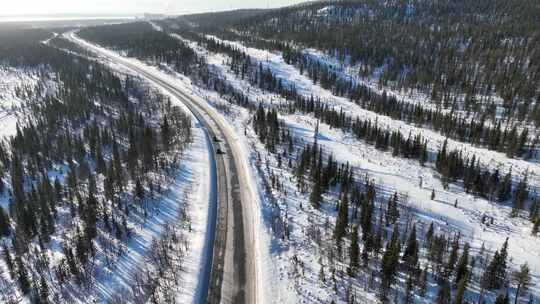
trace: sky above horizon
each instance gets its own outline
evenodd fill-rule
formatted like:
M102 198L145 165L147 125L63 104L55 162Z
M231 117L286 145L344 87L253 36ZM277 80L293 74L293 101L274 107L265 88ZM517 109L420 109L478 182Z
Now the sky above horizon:
M14 15L39 15L62 14L92 14L99 15L140 14L146 12L152 13L183 14L203 12L221 11L225 10L247 8L272 8L305 2L305 0L98 0L94 1L82 0L19 0L15 1L9 0L1 4L0 14L5 16Z

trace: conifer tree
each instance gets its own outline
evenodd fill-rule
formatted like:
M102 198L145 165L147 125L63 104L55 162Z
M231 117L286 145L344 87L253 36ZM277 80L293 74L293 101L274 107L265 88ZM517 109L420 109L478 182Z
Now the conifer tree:
M534 199L531 204L530 208L529 209L529 220L534 223L534 222L539 215L538 212L540 210L540 206L537 199Z
M387 223L387 225L394 225L399 217L399 213L397 203L398 205L398 199L397 192L395 192L391 197L388 202L386 213Z
M511 169L505 176L503 179L502 183L497 193L497 198L499 202L503 202L508 200L510 198L511 192L512 174Z
M392 284L395 282L395 278L397 271L397 267L399 263L400 244L399 237L399 232L398 227L399 226L395 225L390 242L388 242L385 252L382 258L381 265L381 283L379 295L379 299L383 302L389 301L387 297Z
M427 142L422 145L422 150L421 155L419 161L421 165L421 166L425 166L424 165L428 160Z
M372 220L374 209L374 205L373 200L367 200L367 199L362 202L360 214L360 223L362 230L363 235L362 236L364 243L369 238L371 238L372 232Z
M497 296L495 300L495 304L509 304L509 299L508 294L503 295L501 294Z
M58 178L55 178L54 187L55 194L55 198L53 198L57 201L61 201L63 194L63 188Z
M534 222L534 224L532 230L532 235L538 235L538 233L540 230L540 215L539 218L538 216Z
M449 284L447 280L443 278L439 285L439 289L437 295L435 303L438 304L450 304L451 302L451 289Z
M402 259L409 270L411 270L415 269L418 262L418 252L419 248L418 243L416 236L416 225L413 225L411 232L409 235L403 255Z
M504 285L504 281L506 278L507 256L508 237L500 250L501 251L496 251L485 272L483 280L487 288L491 290L498 289L502 288Z
M348 223L348 195L345 190L342 194L342 198L338 208L338 213L336 221L336 224L334 232L334 237L338 243L341 239L341 238L345 236Z
M446 276L449 277L450 275L453 271L458 258L459 242L459 236L455 237L452 243L452 247L450 253L449 259L448 260Z
M414 303L414 281L412 273L411 275L410 273L407 277L405 289L405 297L404 302L405 304L409 304Z
M359 254L358 233L358 226L355 225L352 231L351 238L351 243L349 251L349 255L350 263L348 270L349 275L354 276L355 276L357 270L359 266Z
M457 264L456 268L455 283L458 284L463 279L468 279L469 272L468 268L469 262L469 250L470 246L467 242L464 246L462 254Z
M85 227L85 231L86 241L90 241L97 236L97 230L96 226L97 222L97 211L98 203L94 195L94 193L90 193L87 201L85 210L83 218L85 224L84 229Z
M531 220L533 222L539 215L538 213L539 209L539 205L538 200L534 199L531 204L529 211L529 220Z
M0 208L0 238L3 237L8 236L10 232L10 227L9 218L7 214L5 212L1 206Z
M164 151L169 151L170 147L171 134L171 130L169 124L169 122L167 116L164 116L163 121L163 123L161 125L161 137Z
M135 190L134 195L135 193L135 198L136 196L139 200L140 201L144 198L145 192L141 182L140 179L137 179L136 181Z
M431 244L434 234L434 226L433 222L431 222L425 237L426 239L426 246L429 247L431 246Z
M467 286L467 284L468 280L466 278L462 278L458 283L457 285L457 289L455 297L453 303L456 304L462 304Z
M527 185L527 178L528 180L527 173L524 178L519 182L516 188L513 204L511 215L514 217L518 215L519 211L523 209L525 201L526 200L528 196Z
M322 191L321 187L320 178L316 178L313 187L313 189L310 195L309 200L311 204L315 209L319 209L322 201Z
M28 274L20 256L16 256L17 270L18 274L17 276L18 282L22 293L26 295L30 291L31 285L30 280L29 282Z
M529 267L527 263L521 265L519 270L515 271L513 274L513 279L516 285L516 292L515 299L514 303L517 304L518 302L519 297L521 296L522 292L526 292L529 286L531 281L531 277Z

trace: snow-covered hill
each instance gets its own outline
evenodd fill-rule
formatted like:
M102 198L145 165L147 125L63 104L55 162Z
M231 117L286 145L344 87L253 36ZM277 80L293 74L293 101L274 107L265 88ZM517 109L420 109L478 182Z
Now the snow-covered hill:
M286 129L304 144L313 143L315 138L326 154L330 154L342 163L347 163L354 167L356 176L360 179L366 175L378 187L378 208L384 209L387 201L394 192L400 195L400 207L406 215L405 226L410 227L414 222L421 235L426 234L429 224L433 223L438 234L460 235L460 240L471 244L471 252L477 255L493 254L509 238L510 265L514 270L524 263L528 263L533 274L532 295L540 293L540 279L536 275L540 270L538 251L540 239L531 234L531 223L525 219L511 217L511 207L466 193L460 184L452 184L448 189L442 185L440 176L431 165L422 166L416 161L393 156L391 152L381 152L352 135L319 122L314 117L298 114L283 114L278 117ZM377 291L368 286L369 275L352 280L343 276L336 287L320 281L321 264L333 268L331 261L321 260L321 251L326 250L313 243L310 235L314 228L332 227L337 213L329 208L315 210L311 208L308 195L297 191L295 174L279 164L287 160L278 160L277 153L269 153L252 132L247 130L251 137L245 138L257 155L259 170L255 162L253 170L259 172L261 191L266 194L265 211L267 223L272 223L276 201L290 231L289 239L269 248L274 263L273 272L279 284L275 286L271 303L288 302L326 302L338 300L352 292L360 303L374 301ZM341 108L344 112L375 120L387 128L424 135L432 152L436 152L446 139L435 132L418 127L365 110L344 98L339 97L315 84L293 67L284 62L281 54L244 46L238 42L224 41L214 36L207 37L223 42L243 51L264 68L269 68L286 83L295 86L301 94L320 97L326 104ZM250 100L267 108L275 108L288 103L284 98L253 86L233 72L229 66L230 59L226 54L207 52L203 45L184 39L180 35L172 34L186 42L200 55L204 57L217 74L237 89L243 91ZM448 140L449 146L474 153L484 165L504 171L512 169L516 176L529 174L532 188L538 187L538 169L535 162L511 159L503 154L456 141ZM231 105L223 106L224 101L216 102L216 106L227 109L226 113L239 127L239 133L253 119L240 107ZM479 286L474 284L467 296L470 300L478 297ZM324 197L327 204L339 204L332 193ZM438 295L435 287L423 302L429 303ZM472 274L478 281L482 273L482 268L476 268ZM204 92L211 103L220 98ZM269 183L274 184L276 179L280 189L264 187ZM347 264L338 264L337 268L343 270ZM404 285L406 278L401 276L400 281ZM493 302L495 294L489 297Z

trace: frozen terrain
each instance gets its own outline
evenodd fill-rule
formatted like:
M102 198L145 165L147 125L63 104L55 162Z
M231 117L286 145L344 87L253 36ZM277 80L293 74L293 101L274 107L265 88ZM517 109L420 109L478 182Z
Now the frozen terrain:
M51 93L55 88L51 86L55 83L42 78L34 72L36 71L19 69L0 65L0 135L4 137L8 137L16 134L16 126L19 119L24 119L26 113L25 108L30 99L36 99L28 94L28 89L33 89L36 85L46 86L50 86Z
M460 185L452 184L449 189L445 190L436 171L430 165L423 167L416 161L392 156L390 152L382 152L358 140L354 136L332 128L324 124L319 125L318 144L342 162L348 162L357 169L356 174L361 176L367 173L382 190L384 200L395 191L407 199L404 207L411 210L412 220L424 229L429 222L435 222L439 230L451 233L460 231L467 241L474 245L472 250L478 252L483 243L488 251L492 252L499 248L508 236L510 240L510 256L515 258L510 262L513 268L527 261L535 275L540 271L540 240L530 234L531 224L526 219L509 217L511 207L491 202L465 193ZM291 299L291 293L300 301L312 302L317 299L323 303L333 298L322 285L317 288L317 274L319 268L314 249L304 234L316 220L322 227L329 215L322 212L308 210L307 196L297 193L293 176L287 171L277 167L277 161L265 151L264 146L257 142L255 134L247 140L270 169L266 171L279 176L281 181L285 181L286 198L277 193L282 210L286 209L289 216L292 233L291 240L285 250L273 248L271 252L275 262L277 276L283 284L279 289L289 292L277 293L273 302L277 303ZM236 45L287 82L292 83L306 96L320 96L325 101L354 115L375 120L387 128L401 130L403 134L421 134L429 140L428 149L433 152L438 150L445 138L434 132L364 110L344 98L335 96L302 75L292 66L285 64L280 54L258 49L243 47L240 43L226 42ZM510 159L502 154L455 141L449 140L449 146L476 154L484 165L504 171L511 168L518 177L528 171L533 190L539 185L538 175L540 167L535 163L517 159ZM200 55L204 55L211 66L236 88L241 89L254 101L263 103L269 106L285 102L282 98L250 86L248 82L235 77L226 64L229 59L225 55L209 53L201 45L182 39L192 46ZM302 115L286 115L279 118L299 138L313 142L317 121L313 118ZM310 270L303 281L290 280L293 256L303 261L304 266ZM244 109L230 105L234 110L227 115L242 129L242 124L246 124L251 120ZM540 278L533 275L533 293L540 293ZM436 199L432 201L430 197L432 191L436 192ZM493 222L483 222L482 218L494 218ZM368 296L364 300L369 301L374 299ZM295 292L290 292L294 285ZM454 207L455 200L459 206ZM270 178L264 175L259 178Z

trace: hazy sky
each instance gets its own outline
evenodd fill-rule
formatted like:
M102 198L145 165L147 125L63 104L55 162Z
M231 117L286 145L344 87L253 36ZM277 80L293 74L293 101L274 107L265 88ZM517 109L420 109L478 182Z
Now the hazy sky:
M198 12L215 11L243 8L249 8L256 7L261 8L272 7L276 7L305 2L305 0L93 0L0 0L0 15L57 14L67 13L68 14L134 14L146 12L158 13L179 14Z

